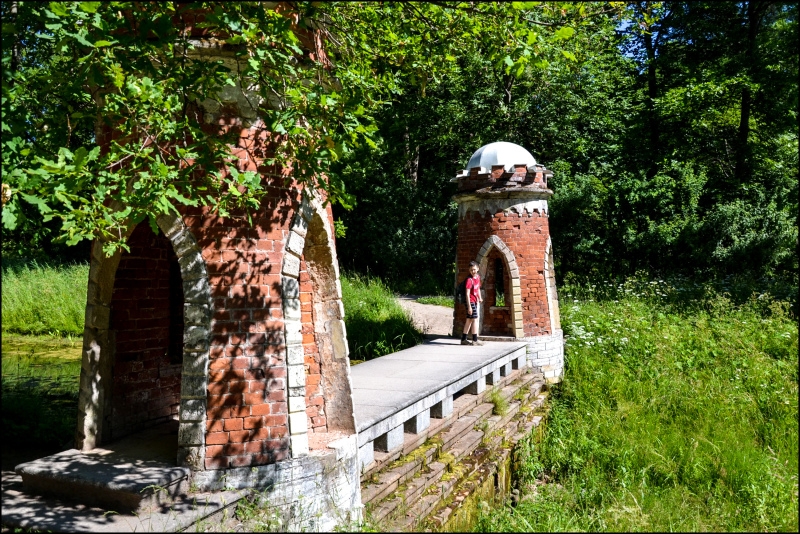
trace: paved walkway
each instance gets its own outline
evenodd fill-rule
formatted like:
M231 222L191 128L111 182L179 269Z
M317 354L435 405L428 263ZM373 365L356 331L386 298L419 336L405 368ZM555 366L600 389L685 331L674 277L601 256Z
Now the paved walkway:
M434 394L452 384L457 383L495 361L525 346L523 342L487 342L482 346L462 346L459 339L443 337L426 341L422 344L353 366L350 370L353 393L354 408L357 430L361 432L378 422L385 419L429 395Z
M388 452L402 445L404 432L421 433L430 425L430 418L446 418L452 411L453 397L462 391L477 393L518 367L526 364L526 342L487 342L482 346L462 346L459 339L441 337L426 340L423 344L356 365L350 368L355 417L362 467L365 471L373 460L375 451Z

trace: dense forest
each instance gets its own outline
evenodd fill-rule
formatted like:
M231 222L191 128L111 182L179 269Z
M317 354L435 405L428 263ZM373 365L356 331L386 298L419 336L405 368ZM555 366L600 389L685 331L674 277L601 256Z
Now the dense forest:
M553 172L550 220L559 277L595 279L644 273L654 276L686 275L709 280L730 277L782 280L798 286L798 58L797 3L780 2L350 3L286 2L280 14L257 3L147 4L146 9L132 9L129 2L2 2L3 38L3 257L87 258L86 243L99 236L112 243L122 227L186 205L206 205L233 217L258 207L259 178L227 169L197 181L196 166L220 165L230 140L207 135L190 105L228 85L246 86L262 96L264 121L284 137L274 162L292 165L297 179L327 189L337 218L339 259L345 269L381 276L399 290L448 293L452 287L456 218L453 177L478 147L498 139L522 145ZM204 10L206 28L226 32L245 65L238 73L213 63L185 61L192 44L178 25L186 9ZM107 153L98 153L95 132L98 121L112 121L125 134L150 136L156 144L183 141L177 157L115 143ZM290 20L323 33L327 59L304 55Z
M430 292L437 284L452 285L456 214L451 177L462 170L474 149L498 139L521 144L553 172L550 222L559 274L593 278L631 275L641 269L653 276L679 274L708 279L728 276L765 277L797 277L798 149L798 54L797 5L755 2L643 2L583 22L573 38L559 45L562 52L576 61L556 61L513 77L504 66L490 63L476 50L459 58L457 72L424 88L410 87L380 117L379 147L364 147L336 165L358 200L354 210L336 210L348 230L339 243L340 260L346 267L400 281L414 279Z

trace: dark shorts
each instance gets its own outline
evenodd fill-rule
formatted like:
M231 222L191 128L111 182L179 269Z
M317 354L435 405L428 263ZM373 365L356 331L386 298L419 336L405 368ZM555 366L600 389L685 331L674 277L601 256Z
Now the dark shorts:
M478 304L473 302L470 303L471 307L471 312L467 314L466 318L469 319L477 319L478 317Z

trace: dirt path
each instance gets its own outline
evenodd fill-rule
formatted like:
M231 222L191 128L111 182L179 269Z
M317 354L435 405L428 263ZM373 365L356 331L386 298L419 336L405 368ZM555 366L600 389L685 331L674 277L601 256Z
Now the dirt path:
M453 319L453 309L448 307L435 305L421 304L415 301L415 297L398 297L399 304L410 313L415 326L424 334L437 335L450 335L452 331Z

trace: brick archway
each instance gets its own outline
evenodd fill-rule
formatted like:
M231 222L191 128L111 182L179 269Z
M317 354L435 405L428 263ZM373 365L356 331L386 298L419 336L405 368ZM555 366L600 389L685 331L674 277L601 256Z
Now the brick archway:
M157 218L158 226L169 241L179 263L183 297L184 311L178 441L177 464L203 470L205 442L207 379L212 301L206 266L194 237L179 216L165 216ZM115 278L122 255L119 251L109 258L104 255L101 242L95 241L92 249L87 298L79 399L79 408L75 444L78 449L88 451L111 439L111 429L107 421L111 414L115 339L109 328ZM126 235L127 240L133 233L135 228L132 224Z
M492 235L485 241L478 254L475 261L479 263L479 272L481 280L485 280L489 266L488 259L493 249L497 249L504 261L509 274L509 279L510 291L506 298L510 300L511 319L513 326L514 337L519 338L523 338L524 334L522 330L522 310L520 277L519 270L514 253L509 248L498 236ZM484 315L483 307L481 307L481 314ZM482 329L483 316L481 318L481 327Z
M349 372L348 348L344 323L344 310L341 299L341 287L331 224L326 211L319 200L304 192L287 240L281 274L282 297L285 329L289 423L291 454L294 459L309 453L309 432L313 418L307 414L307 401L322 402L324 425L315 429L351 434L355 432ZM304 335L313 336L313 343L304 342ZM311 325L311 330L304 330L304 324Z

